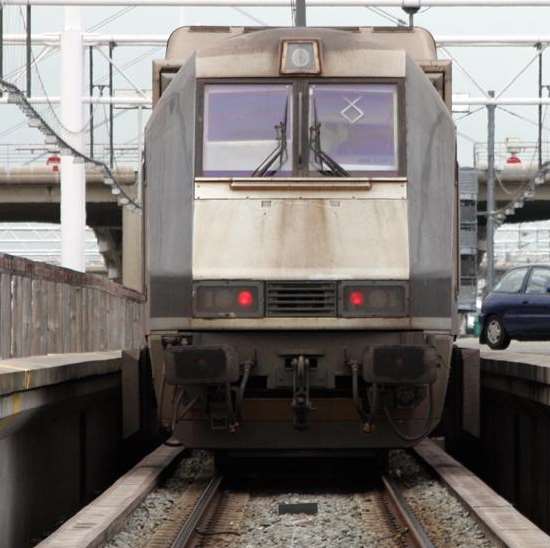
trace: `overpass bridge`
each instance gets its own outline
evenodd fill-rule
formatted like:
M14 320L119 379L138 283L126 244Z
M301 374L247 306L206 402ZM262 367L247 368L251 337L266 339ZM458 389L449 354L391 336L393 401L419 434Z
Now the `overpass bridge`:
M526 142L509 139L495 144L495 167L496 171L495 194L497 210L502 210L504 222L512 223L538 221L550 219L550 211L548 207L550 200L550 173L535 182L534 179L538 171L538 142ZM478 172L479 189L478 200L478 212L483 213L486 209L487 157L487 143L475 143L474 148L474 167ZM541 155L543 163L550 160L550 142L543 142ZM485 218L480 214L479 221L482 227L485 223Z
M0 218L4 222L16 223L25 222L58 223L60 216L60 190L59 155L43 144L5 144L0 144ZM120 207L111 187L105 184L105 178L101 168L86 165L86 206L87 224L95 233L111 279L124 282L127 286L142 290L141 269L136 267L141 259L141 216ZM133 197L138 192L139 168L138 149L137 145L116 145L113 150L115 161L113 173L117 181ZM92 157L106 161L111 157L110 148L105 144L95 144Z

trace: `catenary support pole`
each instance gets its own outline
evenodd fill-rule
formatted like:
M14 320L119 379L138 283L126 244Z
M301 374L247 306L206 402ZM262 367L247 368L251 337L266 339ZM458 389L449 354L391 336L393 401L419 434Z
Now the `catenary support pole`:
M109 155L110 168L113 169L114 167L114 105L111 103L109 106ZM112 98L114 94L113 81L113 65L110 61L109 66L109 96ZM114 43L110 41L109 46L109 58L112 62L114 51Z
M3 10L3 6L0 2L0 78L3 78L4 74L3 73L3 51L4 39Z
M26 93L27 97L30 97L32 92L31 86L32 78L31 65L32 67L32 49L31 38L32 26L31 9L31 5L27 5L26 10Z
M64 29L61 40L61 120L63 124L63 136L68 143L79 151L83 151L83 104L82 100L83 84L83 64L84 56L81 24L80 7L66 7L64 11ZM62 152L61 159L61 227L62 249L62 266L79 271L85 271L84 243L86 220L86 192L84 163L75 163L73 156Z
M487 269L486 282L486 293L490 292L494 285L494 238L495 202L494 190L495 180L495 114L496 106L493 104L487 104L488 126L488 133L487 144L488 158L487 187L486 191L487 203L486 207L487 213L486 236ZM495 91L489 91L489 97L494 97Z
M307 27L306 10L306 0L296 0L295 26L300 27Z
M90 157L93 158L94 156L94 134L95 130L94 125L94 106L91 102L89 105L89 116L90 148L89 146L90 153ZM89 46L89 94L91 98L94 93L94 83L93 60L93 46Z
M542 135L543 115L543 111L542 104L538 104L538 164L539 170L542 166ZM542 44L538 44L537 48L538 50L538 89L539 99L542 99L543 89L543 49Z

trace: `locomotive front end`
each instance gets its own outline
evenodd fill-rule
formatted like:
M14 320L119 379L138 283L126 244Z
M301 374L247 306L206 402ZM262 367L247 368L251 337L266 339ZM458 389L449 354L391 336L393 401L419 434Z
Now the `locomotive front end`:
M338 30L309 28L253 31L180 29L170 37L167 60L155 66L156 104L146 131L146 192L148 293L150 306L149 345L161 419L187 447L226 449L372 449L412 445L429 433L440 420L448 378L454 325L457 275L455 149L453 122L445 99L450 92L449 65L437 62L432 37L420 29L394 31L370 29Z

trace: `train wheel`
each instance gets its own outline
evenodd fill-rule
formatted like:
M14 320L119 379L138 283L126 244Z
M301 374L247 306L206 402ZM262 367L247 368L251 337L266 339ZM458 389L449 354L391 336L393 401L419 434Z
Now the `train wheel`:
M492 349L497 350L506 349L509 345L511 340L505 329L501 319L497 316L490 316L487 320L485 326L485 339L488 345Z

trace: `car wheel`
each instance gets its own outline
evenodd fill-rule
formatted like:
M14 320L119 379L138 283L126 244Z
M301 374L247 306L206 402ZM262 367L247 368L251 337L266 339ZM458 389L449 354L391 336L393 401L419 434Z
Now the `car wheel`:
M485 340L487 344L491 349L498 350L504 349L508 347L511 340L505 329L501 319L497 316L490 316L485 323Z

